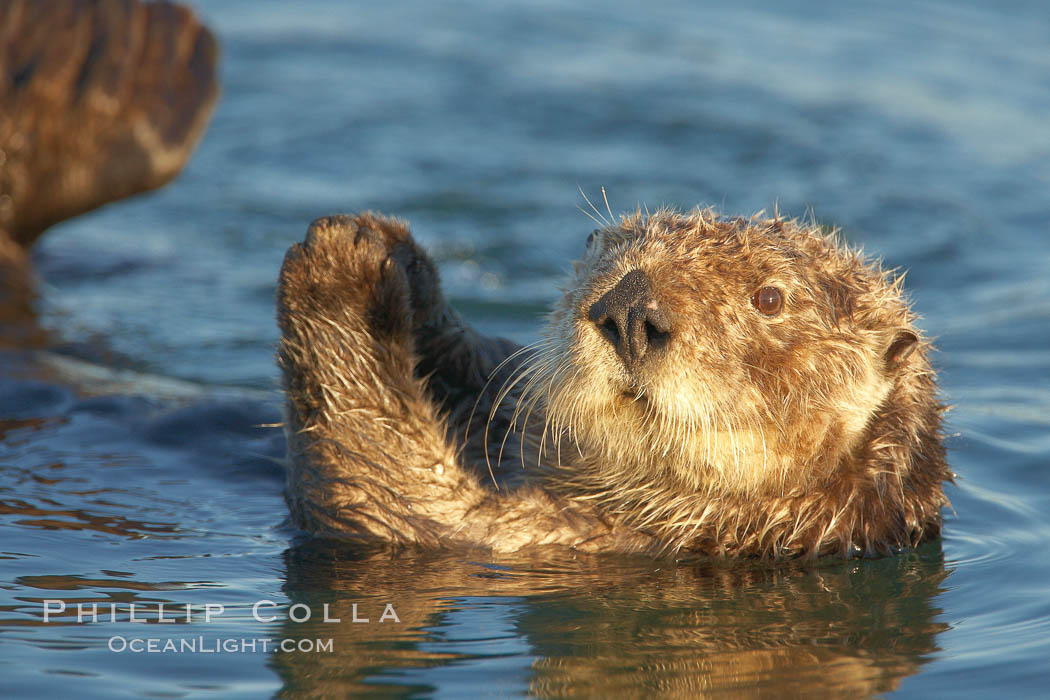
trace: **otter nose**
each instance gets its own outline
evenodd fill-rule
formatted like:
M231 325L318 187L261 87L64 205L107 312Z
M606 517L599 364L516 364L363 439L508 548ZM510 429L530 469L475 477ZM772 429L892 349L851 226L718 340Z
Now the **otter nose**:
M611 344L628 369L634 369L644 356L651 351L665 347L670 338L671 325L669 317L658 304L653 296L649 277L640 270L636 269L629 272L609 291L589 308L588 317Z

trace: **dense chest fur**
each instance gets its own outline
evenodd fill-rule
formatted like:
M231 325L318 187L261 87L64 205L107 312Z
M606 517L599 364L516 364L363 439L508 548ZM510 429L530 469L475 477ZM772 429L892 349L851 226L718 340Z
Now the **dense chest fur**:
M444 303L433 266L399 222L367 215L319 220L285 260L279 293L280 356L289 403L289 502L295 521L306 530L436 546L473 545L505 551L544 544L596 550L773 556L887 554L938 534L947 469L940 437L940 413L933 376L897 285L855 253L838 250L816 233L782 221L725 221L700 212L688 217L664 211L649 218L635 216L600 232L553 313L542 342L525 349L478 335ZM781 289L787 301L778 317L757 315L748 302L763 285Z

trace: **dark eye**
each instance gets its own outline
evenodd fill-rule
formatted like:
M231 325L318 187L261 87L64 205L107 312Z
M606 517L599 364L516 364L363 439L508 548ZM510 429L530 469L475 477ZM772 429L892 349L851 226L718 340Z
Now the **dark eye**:
M777 287L767 286L761 288L753 294L751 301L753 305L758 311L767 316L775 316L782 310L784 302L782 293Z
M586 247L589 248L595 239L597 234L600 231L596 229L590 233L586 241Z

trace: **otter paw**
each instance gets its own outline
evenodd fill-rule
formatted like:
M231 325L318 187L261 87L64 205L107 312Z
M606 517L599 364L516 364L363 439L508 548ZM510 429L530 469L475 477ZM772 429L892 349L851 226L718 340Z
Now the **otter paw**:
M424 250L409 237L397 243L391 252L391 258L400 266L408 280L414 328L420 328L440 323L445 307L438 274L436 267Z
M386 335L409 331L411 326L410 286L405 270L391 255L393 249L410 238L406 227L398 221L366 214L357 216L340 215L320 218L311 224L302 243L293 245L286 254L280 275L278 291L279 319L283 328L296 317L311 316L332 323L366 324L374 332Z

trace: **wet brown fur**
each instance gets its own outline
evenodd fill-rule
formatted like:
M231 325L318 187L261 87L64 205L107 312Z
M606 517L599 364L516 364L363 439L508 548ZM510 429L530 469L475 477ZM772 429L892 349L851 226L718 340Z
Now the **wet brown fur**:
M551 316L542 342L517 352L511 343L477 335L443 300L435 268L401 221L372 214L320 218L285 258L278 291L279 355L287 395L288 499L294 523L317 534L366 537L427 546L479 546L505 552L547 544L595 551L771 556L884 555L939 534L944 481L951 478L942 448L935 378L898 279L812 226L776 219L723 219L708 211L627 216L597 232ZM673 325L668 348L632 370L623 365L585 311L632 268L644 271ZM772 284L784 291L785 309L775 317L763 317L749 302L754 291Z

